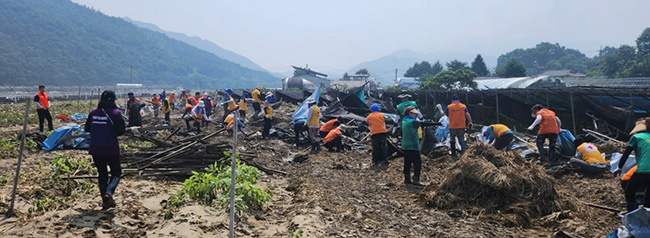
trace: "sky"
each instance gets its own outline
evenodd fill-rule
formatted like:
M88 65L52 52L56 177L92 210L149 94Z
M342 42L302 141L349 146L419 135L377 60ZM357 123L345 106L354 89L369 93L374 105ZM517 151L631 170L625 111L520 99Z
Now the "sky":
M487 55L497 57L518 48L532 48L540 42L558 43L568 48L576 49L590 57L597 55L600 48L606 46L635 45L635 40L645 28L650 27L650 1L644 0L446 0L225 0L71 0L111 16L130 18L137 21L152 23L165 30L202 38L243 56L272 72L283 72L291 70L290 65L306 66L317 71L335 71L344 72L363 62L371 61L404 49L423 54L434 54L438 52L451 52Z

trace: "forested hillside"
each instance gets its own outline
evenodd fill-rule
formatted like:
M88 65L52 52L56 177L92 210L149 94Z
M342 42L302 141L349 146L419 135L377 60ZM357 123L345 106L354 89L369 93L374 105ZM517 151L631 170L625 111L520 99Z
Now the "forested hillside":
M140 28L122 19L107 16L97 11L78 5L67 0L3 0L0 9L0 74L0 84L33 84L37 83L73 85L109 85L117 83L178 84L191 88L202 87L244 87L248 88L258 85L277 86L281 83L280 79L264 72L252 70L222 59L215 55L169 38L163 34Z

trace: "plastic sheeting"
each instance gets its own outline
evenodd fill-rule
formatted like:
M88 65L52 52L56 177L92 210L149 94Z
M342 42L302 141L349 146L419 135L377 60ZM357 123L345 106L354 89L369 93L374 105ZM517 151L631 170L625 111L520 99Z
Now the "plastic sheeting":
M557 145L561 146L559 151L563 156L571 157L575 155L576 149L574 145L574 142L575 138L570 131L569 131L565 129L561 129L558 135Z
M80 125L75 125L73 126L66 126L58 128L52 132L48 138L43 142L43 151L48 152L54 150L67 148L84 149L89 149L90 140L89 139L90 133L86 132L82 129Z
M618 168L618 165L623 154L619 153L612 153L610 161L610 171L613 172ZM624 165L622 169L622 174L626 173L628 171L633 167L636 165L636 160L634 155L629 155L629 156Z
M310 100L313 100L318 104L320 98L320 94L321 88L320 86L315 89L315 91L306 99L305 99L294 113L292 117L292 123L294 123L299 120L301 119L305 119L309 116L307 115L309 111L308 105L306 102Z
M622 218L623 224L631 236L636 237L650 237L650 208L639 208L627 214Z

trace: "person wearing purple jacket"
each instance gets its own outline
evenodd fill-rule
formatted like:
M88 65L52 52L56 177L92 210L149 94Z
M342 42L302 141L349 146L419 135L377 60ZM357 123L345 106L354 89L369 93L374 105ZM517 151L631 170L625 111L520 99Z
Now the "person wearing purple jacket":
M99 175L98 183L102 202L102 211L116 206L113 195L120 180L121 174L120 155L119 142L117 137L124 134L126 129L125 122L115 102L116 96L113 91L107 90L102 93L100 101L96 109L90 112L85 124L84 130L91 133L89 153L92 155L94 163L97 168ZM111 175L110 180L108 175L107 166L111 168Z

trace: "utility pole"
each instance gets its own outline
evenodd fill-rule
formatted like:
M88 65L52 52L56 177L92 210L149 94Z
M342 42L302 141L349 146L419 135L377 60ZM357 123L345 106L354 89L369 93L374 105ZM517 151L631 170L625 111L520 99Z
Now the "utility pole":
M394 82L397 84L399 84L398 79L398 69L395 69L395 75Z

